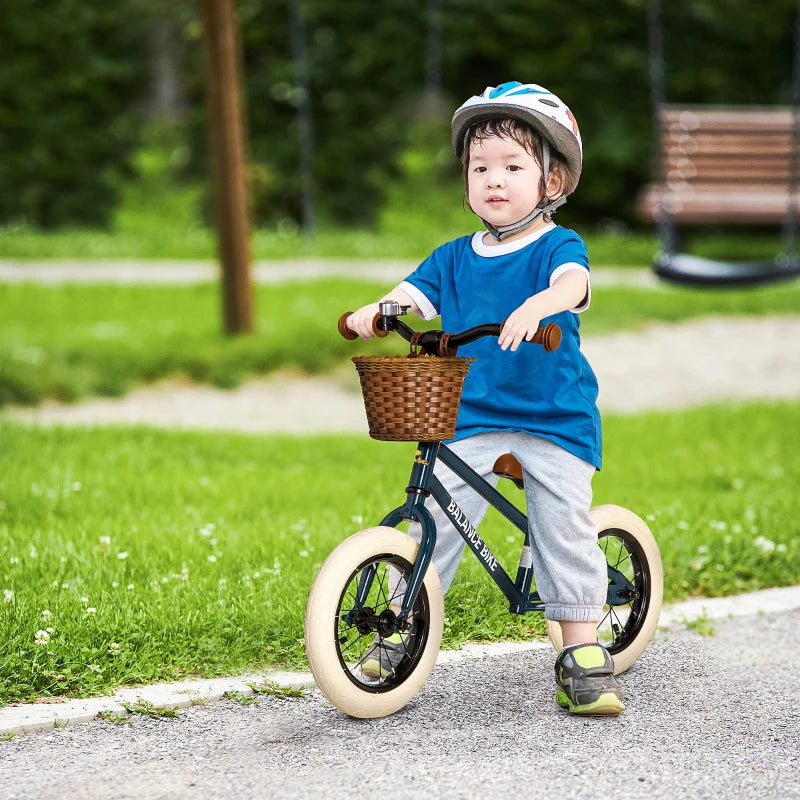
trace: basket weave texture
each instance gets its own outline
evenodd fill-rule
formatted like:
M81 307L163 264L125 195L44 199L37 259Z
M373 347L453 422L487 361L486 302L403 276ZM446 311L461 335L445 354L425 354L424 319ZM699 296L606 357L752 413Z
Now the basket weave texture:
M437 441L449 439L455 435L456 421L463 383L473 359L461 357L417 356L358 356L353 358L361 383L370 437L382 441Z

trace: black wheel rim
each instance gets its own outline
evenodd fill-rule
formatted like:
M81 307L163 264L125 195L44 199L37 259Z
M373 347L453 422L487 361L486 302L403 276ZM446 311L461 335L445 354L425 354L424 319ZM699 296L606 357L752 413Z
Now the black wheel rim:
M362 674L359 664L376 641L382 642L388 633L386 621L392 617L390 606L402 603L402 592L390 588L390 567L394 568L401 578L401 585L406 584L413 566L399 555L387 553L373 556L363 562L355 569L346 582L337 606L333 634L340 665L350 681L364 691L380 693L392 690L405 681L416 667L425 650L429 628L430 610L425 584L421 588L412 610L413 624L412 633L407 642L402 660L393 673L385 677L373 678ZM375 572L366 601L359 608L356 596L359 583L365 571L374 568Z
M598 542L605 555L608 565L623 573L632 586L636 596L624 605L604 605L603 617L598 626L598 641L606 647L612 655L623 650L631 644L640 631L645 621L651 598L651 580L648 562L643 549L634 535L628 531L614 528L601 531Z

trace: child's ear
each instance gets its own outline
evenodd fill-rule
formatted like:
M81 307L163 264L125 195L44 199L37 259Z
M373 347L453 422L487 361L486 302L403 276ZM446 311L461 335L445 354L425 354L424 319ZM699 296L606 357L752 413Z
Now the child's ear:
M546 183L546 192L548 199L555 199L563 192L564 184L564 177L561 169L559 165L555 165L550 171Z

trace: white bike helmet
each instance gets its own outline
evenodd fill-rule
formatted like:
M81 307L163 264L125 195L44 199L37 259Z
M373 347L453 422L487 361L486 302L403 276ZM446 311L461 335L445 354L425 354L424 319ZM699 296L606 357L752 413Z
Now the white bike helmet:
M527 123L543 137L543 175L548 176L550 160L550 147L554 148L563 158L573 182L572 192L580 179L582 164L582 144L577 122L566 104L542 86L511 81L495 87L487 87L482 94L472 97L454 112L451 125L452 145L457 157L462 157L469 128L474 124L496 118L512 118ZM544 201L526 217L513 225L498 229L483 220L488 230L499 240L529 226L536 218L555 209L566 201L566 196L562 196L553 201Z

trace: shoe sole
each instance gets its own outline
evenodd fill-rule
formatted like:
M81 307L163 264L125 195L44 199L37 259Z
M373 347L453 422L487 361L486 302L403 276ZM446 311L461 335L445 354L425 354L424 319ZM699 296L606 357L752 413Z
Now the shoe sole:
M591 716L615 716L620 714L625 711L625 706L621 699L614 694L610 693L604 693L596 700L589 704L579 705L573 704L565 692L558 690L556 696L556 701L560 707L568 709L571 714Z

